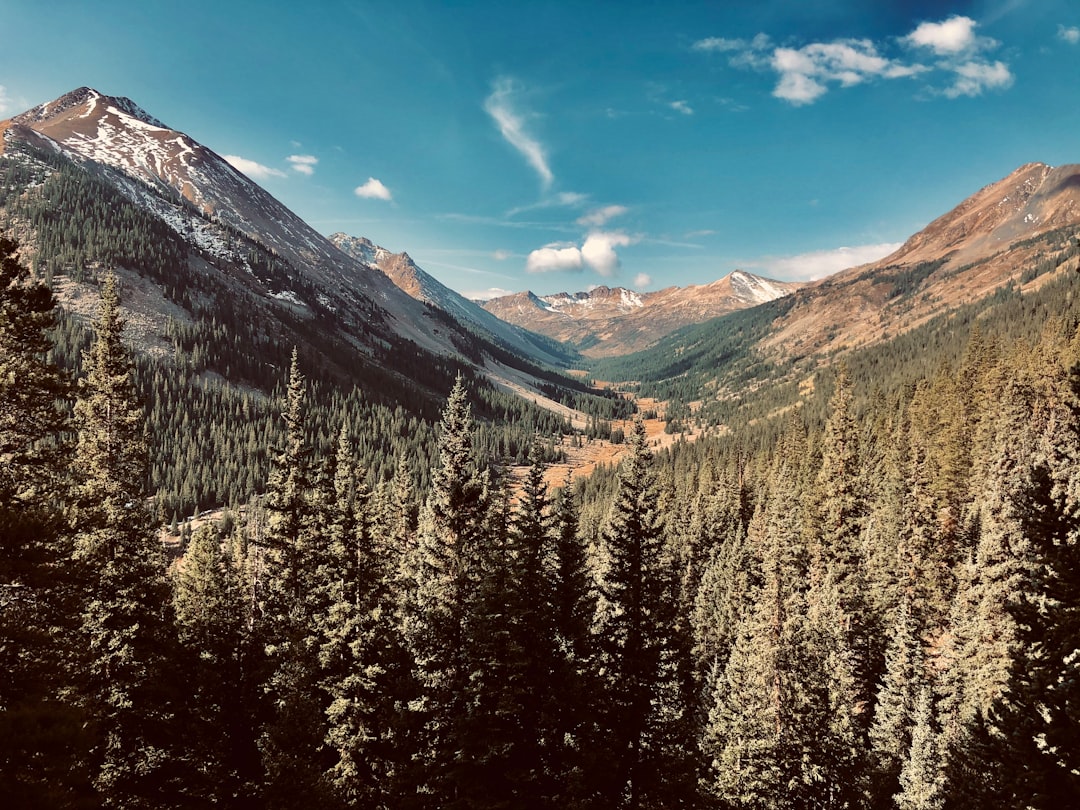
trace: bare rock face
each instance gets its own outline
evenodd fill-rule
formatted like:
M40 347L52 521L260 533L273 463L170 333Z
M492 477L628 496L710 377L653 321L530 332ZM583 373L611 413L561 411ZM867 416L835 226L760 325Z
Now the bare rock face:
M556 352L551 342L521 326L500 319L479 305L444 285L417 265L407 252L394 253L362 237L356 237L339 232L330 235L329 240L344 253L380 270L400 289L413 298L440 310L473 331L486 335L496 343L529 357L556 366L564 364L567 358L562 352Z

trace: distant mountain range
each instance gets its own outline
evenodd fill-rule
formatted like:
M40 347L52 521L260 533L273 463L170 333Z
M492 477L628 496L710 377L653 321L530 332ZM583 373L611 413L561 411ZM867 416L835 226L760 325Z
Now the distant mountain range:
M741 271L736 271L710 284L684 287L670 287L656 292L640 293L625 288L601 286L586 292L540 296L527 292L494 298L483 303L484 309L504 320L575 346L586 356L599 357L626 354L646 348L677 329L780 298L804 286L800 283L775 281Z
M359 236L323 236L211 150L153 117L132 101L82 88L0 123L0 202L6 234L23 244L23 258L52 275L60 298L72 312L88 314L94 307L93 278L98 269L115 266L127 285L132 335L145 350L167 356L181 332L194 343L240 346L253 360L241 371L215 367L211 348L204 351L206 371L251 377L261 362L280 376L281 358L296 344L344 380L380 375L421 387L430 369L469 366L516 390L549 379L549 368L575 366L582 358L608 358L647 349L688 326L763 306L773 319L754 341L761 356L817 358L886 340L1011 284L1030 290L1045 282L1040 262L1055 261L1057 269L1076 265L1065 247L1050 256L1044 236L1060 232L1068 243L1080 222L1080 167L1028 164L981 190L913 236L891 256L811 284L781 283L738 270L710 284L639 293L619 286L545 296L525 292L477 304L446 288L404 253L392 253Z

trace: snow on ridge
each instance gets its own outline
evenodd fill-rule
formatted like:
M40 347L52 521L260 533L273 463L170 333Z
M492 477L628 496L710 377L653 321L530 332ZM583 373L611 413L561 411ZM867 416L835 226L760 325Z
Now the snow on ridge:
M740 297L754 301L758 303L763 303L783 297L788 294L787 290L766 279L739 271L733 271L730 276L732 287Z

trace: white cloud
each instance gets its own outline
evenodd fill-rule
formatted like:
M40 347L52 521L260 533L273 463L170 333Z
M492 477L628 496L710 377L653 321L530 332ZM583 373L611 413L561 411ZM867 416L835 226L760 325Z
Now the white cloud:
M467 299L478 302L485 302L497 298L514 294L514 291L508 290L501 288L493 287L482 290L464 290L459 293Z
M548 164L544 148L536 139L526 132L524 119L511 108L511 97L515 91L515 86L512 80L503 78L496 81L491 95L485 100L484 109L495 121L503 137L516 149L521 153L540 177L542 185L545 189L551 186L554 176Z
M989 63L972 61L956 65L953 69L956 75L954 83L942 92L946 97L955 98L962 96L978 96L986 89L1003 89L1009 87L1013 81L1013 77L1007 65L1000 61Z
M627 213L628 208L621 205L609 205L589 212L577 220L577 224L584 226L597 228L602 226L612 219Z
M784 280L816 280L848 268L857 266L878 260L892 253L901 247L902 243L883 243L879 244L837 248L832 250L815 251L788 257L767 257L755 263L769 276Z
M530 273L541 273L561 271L579 271L583 269L582 252L575 246L564 247L556 246L547 246L531 252L526 261L526 271Z
M709 37L697 41L692 45L692 49L700 51L725 52L742 51L747 49L751 45L746 40L740 39L731 39L720 37Z
M370 176L365 183L355 189L354 192L358 197L369 199L392 200L392 195L389 189L379 180Z
M778 76L772 95L796 106L812 104L834 87L846 88L875 81L937 75L944 80L929 88L930 93L947 97L976 96L989 89L1005 89L1013 83L1013 75L1004 61L991 61L986 55L1000 44L994 39L977 35L978 23L969 17L955 15L939 22L923 22L906 36L891 42L892 49L898 44L934 59L933 65L891 57L881 52L891 43L876 43L867 39L838 39L827 42L815 42L799 47L774 47L768 35L760 34L751 40L712 37L694 42L693 50L726 54L731 66L774 73ZM1065 41L1080 44L1080 28L1059 27L1058 36Z
M950 56L965 53L980 47L980 40L974 33L977 23L969 17L956 15L940 23L923 22L903 40L912 46L928 48L938 56ZM984 45L995 44L991 41L981 40Z
M1057 34L1058 38L1069 44L1073 45L1080 44L1080 27L1073 26L1071 27L1066 27L1063 25L1059 25ZM2 95L0 95L0 101L2 101Z
M594 231L588 235L580 248L571 243L554 243L533 251L529 255L526 262L526 272L537 273L563 271L581 271L588 268L606 277L614 276L621 264L615 248L627 246L637 242L639 238L620 232L604 232Z
M503 249L499 249L492 252L492 258L498 261L504 261L512 258L514 254L511 251Z
M873 42L866 40L840 40L828 43L813 43L798 49L778 48L772 54L771 67L781 77L772 95L796 105L809 104L828 91L828 82L838 83L842 87L850 87L876 78L891 79L911 77L926 70L922 65L907 65L881 56Z
M273 177L285 177L286 173L280 170L268 167L255 161L244 158L240 156L230 155L224 155L223 158L235 168L253 179L263 180Z
M319 161L315 156L307 155L291 155L286 158L293 170L306 175L310 176L314 174L315 167Z
M635 276L633 286L638 290L652 285L653 279L647 273L640 273Z
M669 105L672 109L685 115L693 115L694 111L685 100L677 100L669 103Z
M635 243L636 239L620 232L611 233L595 232L588 235L581 249L581 256L584 263L600 274L607 277L614 276L620 266L620 259L613 248L625 246Z

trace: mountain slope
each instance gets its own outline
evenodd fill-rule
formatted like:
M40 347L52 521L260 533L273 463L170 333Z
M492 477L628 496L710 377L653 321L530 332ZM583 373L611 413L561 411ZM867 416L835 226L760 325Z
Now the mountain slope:
M1051 167L1033 163L984 188L910 238L896 253L877 262L846 270L776 301L674 332L646 351L596 362L591 371L601 379L640 381L641 394L668 400L668 419L680 426L691 421L761 429L799 404L808 406L812 420L824 405L818 388L831 385L830 364L841 357L867 391L885 393L926 377L944 363L957 363L973 329L1006 342L1038 340L1041 329L1080 321L1080 166Z
M497 343L521 354L552 365L566 365L573 362L573 354L554 341L498 318L473 301L448 288L417 265L407 253L393 253L363 237L355 237L339 232L329 235L330 242L352 258L379 269L398 287L412 297L443 311L459 323Z
M684 287L671 287L651 293L639 293L623 288L597 287L590 291L573 294L563 293L540 297L528 291L485 301L484 308L506 321L578 346L586 356L603 357L630 353L646 348L677 329L782 297L801 287L798 283L773 281L741 271L736 271L710 284Z
M483 365L489 351L505 363L527 367L552 360L549 354L535 351L520 362L514 358L536 348L523 341L511 347L498 346L402 291L379 269L347 255L217 154L154 118L129 99L109 97L89 88L82 88L1 123L3 171L12 178L0 196L13 235L25 245L24 254L60 276L57 285L62 300L75 311L93 306L88 287L98 269L109 265L130 276L128 286L142 290L128 301L141 341L164 350L176 340L166 332L177 322L202 333L207 320L229 333L215 337L220 343L268 347L305 346L343 379L376 370L414 383L444 361L418 360L417 353L429 352L449 363ZM128 248L131 239L145 241L146 262L136 259Z
M1037 162L1020 167L1004 178L980 190L909 238L895 253L873 263L844 271L801 290L788 314L777 322L767 344L777 355L819 353L867 345L910 330L940 314L983 298L1008 284L1042 284L1025 276L1037 272L1038 264L1057 252L1043 237L1080 226L1080 165L1066 165L1055 168Z

